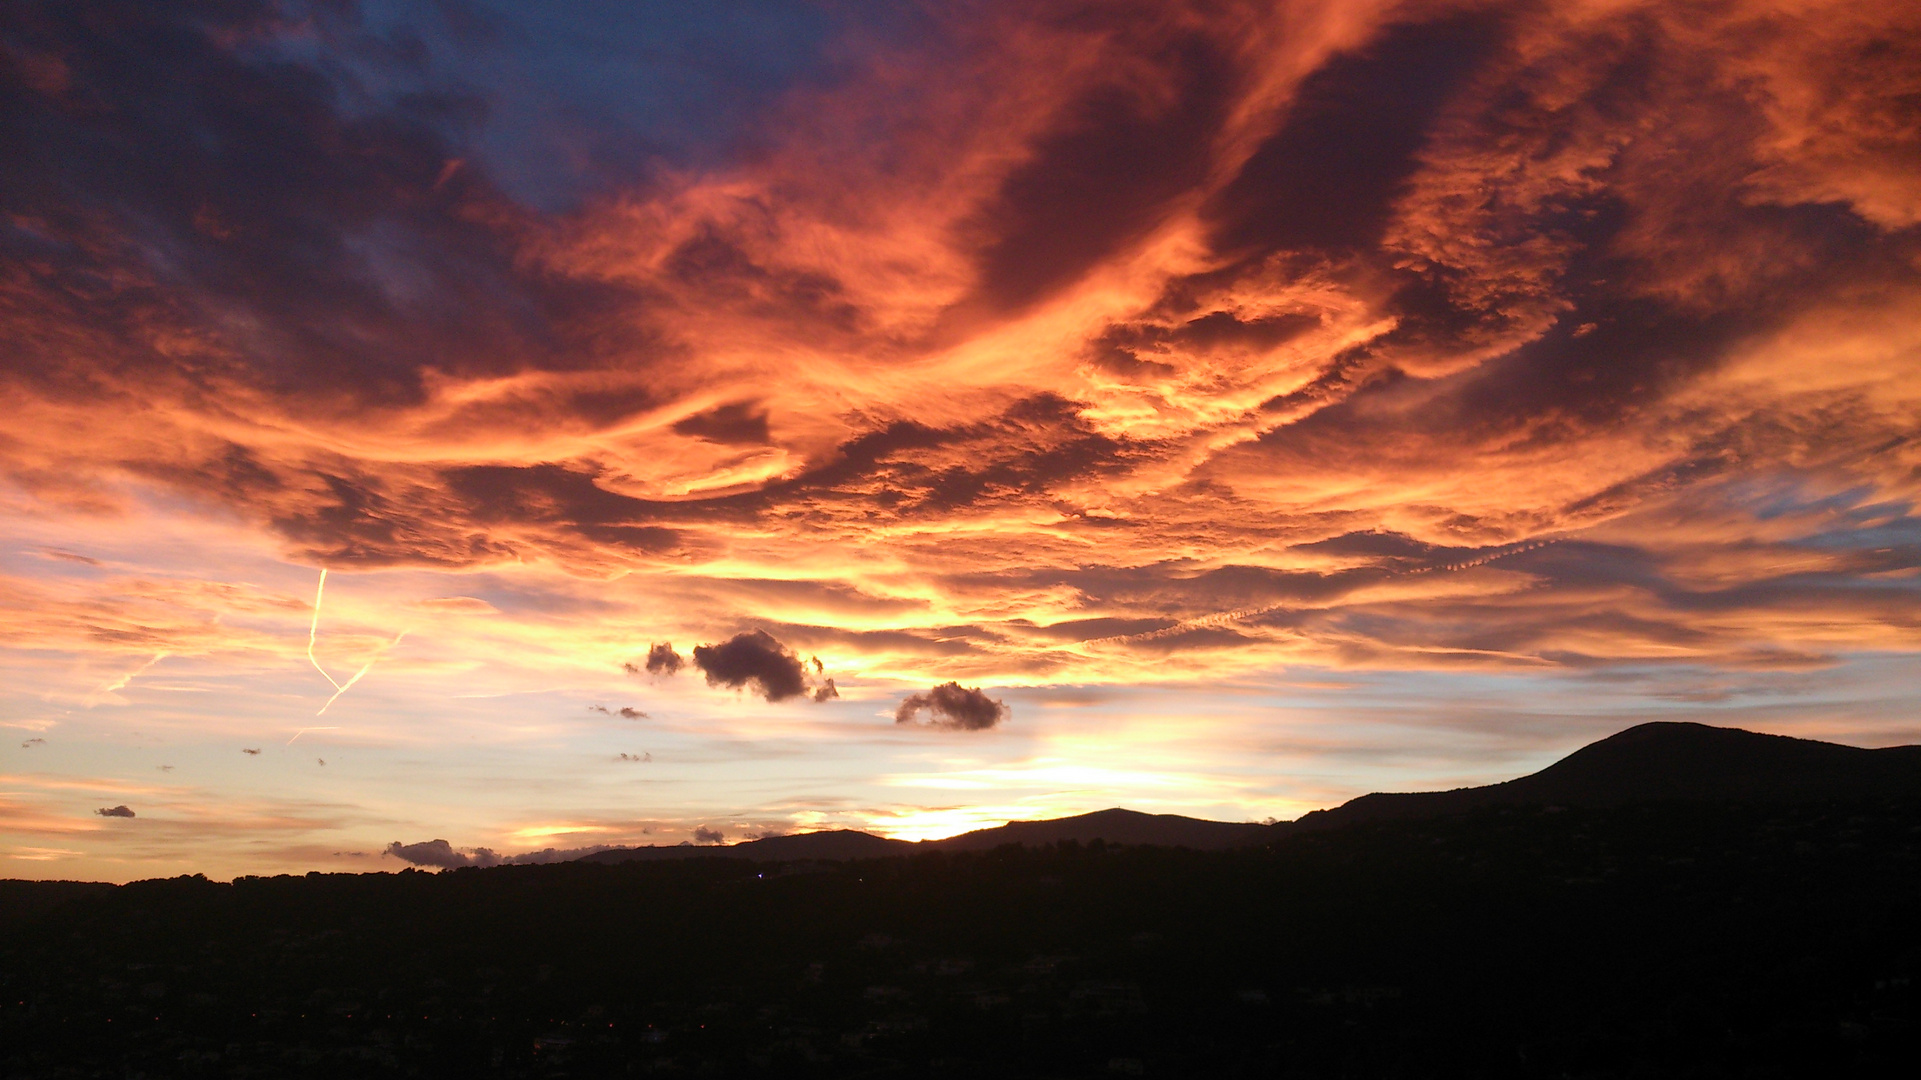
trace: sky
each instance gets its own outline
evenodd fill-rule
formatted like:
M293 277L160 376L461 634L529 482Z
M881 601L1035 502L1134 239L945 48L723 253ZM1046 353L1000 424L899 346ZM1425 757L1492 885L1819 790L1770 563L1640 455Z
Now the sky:
M1288 819L1369 791L1438 789L1510 779L1637 722L1680 719L1882 747L1921 739L1921 7L1874 0L1300 0L597 3L26 0L0 20L0 876L119 880L543 860L602 845L705 842L838 827L912 839L1117 806L1225 820Z

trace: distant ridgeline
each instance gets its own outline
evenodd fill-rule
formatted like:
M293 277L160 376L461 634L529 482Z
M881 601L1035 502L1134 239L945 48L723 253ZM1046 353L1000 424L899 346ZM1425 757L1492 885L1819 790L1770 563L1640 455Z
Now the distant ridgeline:
M727 846L664 846L608 850L585 856L581 861L614 863L645 859L723 856L769 861L816 859L835 860L884 857L930 851L987 851L1007 844L1040 845L1068 841L1184 847L1199 850L1217 850L1256 845L1274 837L1268 825L1208 821L1174 815L1155 815L1117 808L1062 819L1012 822L996 828L978 830L942 840L918 843L884 838L849 829L768 838Z
M1208 821L1175 815L1151 815L1118 808L1056 820L1014 822L937 841L914 843L845 830L766 838L728 846L669 846L614 849L587 856L581 861L614 863L637 860L722 856L766 861L863 859L930 851L980 851L1011 843L1033 846L1070 841L1224 850L1261 844L1297 832L1325 830L1368 821L1440 818L1496 806L1550 806L1599 808L1658 802L1793 803L1921 796L1921 745L1870 749L1684 722L1654 722L1636 726L1583 748L1538 773L1495 785L1438 792L1367 794L1330 810L1313 811L1297 821L1267 825Z
M1290 825L1295 829L1324 829L1370 820L1436 818L1494 806L1613 807L1652 802L1789 803L1921 797L1921 745L1871 749L1685 722L1656 722L1639 725L1583 748L1538 773L1495 785L1427 793L1378 793L1362 796L1334 809L1312 812Z

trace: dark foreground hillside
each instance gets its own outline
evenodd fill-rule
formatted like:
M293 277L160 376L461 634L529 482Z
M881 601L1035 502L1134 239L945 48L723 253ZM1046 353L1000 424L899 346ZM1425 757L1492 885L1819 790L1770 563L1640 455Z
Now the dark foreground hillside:
M994 1076L1597 1077L1910 1076L1921 1046L1921 804L1883 801L1773 808L1673 804L1585 810L1489 809L1436 821L1380 821L1283 838L1270 848L1216 852L1082 845L923 855L837 864L764 864L728 859L530 866L448 872L146 882L71 900L0 937L0 1076Z

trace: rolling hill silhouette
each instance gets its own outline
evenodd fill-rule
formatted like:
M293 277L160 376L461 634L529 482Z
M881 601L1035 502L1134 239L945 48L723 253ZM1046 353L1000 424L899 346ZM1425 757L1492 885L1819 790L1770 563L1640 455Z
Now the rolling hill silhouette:
M880 837L855 830L834 830L763 838L731 845L699 845L650 846L611 849L584 856L577 862L618 863L640 860L719 856L767 861L817 860L838 860L885 857L922 850L916 843Z
M918 852L989 850L1009 843L1036 846L1064 841L1086 842L1098 839L1111 843L1143 844L1211 851L1257 844L1268 838L1267 826L1248 823L1226 823L1169 815L1154 815L1116 808L1066 818L1036 821L1016 821L935 841L911 842L884 838L848 829L767 838L724 846L685 845L615 849L584 856L581 861L616 863L637 860L717 856L772 861L871 858Z
M717 856L773 861L869 858L923 851L984 851L1008 844L1037 846L1071 840L1216 850L1256 845L1290 832L1323 830L1366 821L1438 818L1499 805L1602 807L1649 802L1783 803L1921 795L1921 745L1871 749L1685 722L1650 722L1586 746L1537 773L1494 785L1437 792L1368 794L1331 809L1311 812L1296 821L1268 825L1211 821L1172 815L1155 815L1117 808L1053 820L1017 821L940 840L913 843L845 830L766 838L728 846L677 846L616 849L586 856L584 861L615 863L635 860Z
M1312 812L1282 827L1291 830L1321 830L1364 821L1434 818L1497 805L1555 805L1571 807L1604 807L1651 802L1787 803L1841 799L1912 797L1921 793L1921 745L1871 749L1685 722L1652 722L1633 727L1585 747L1537 773L1499 784L1438 792L1369 794L1328 810Z
M1000 827L977 830L937 841L927 842L923 847L938 850L984 850L1011 843L1033 845L1071 841L1084 843L1098 839L1108 843L1145 844L1201 850L1217 850L1258 844L1271 836L1267 826L1251 823L1219 822L1166 814L1156 815L1116 808L1061 819L1010 822Z

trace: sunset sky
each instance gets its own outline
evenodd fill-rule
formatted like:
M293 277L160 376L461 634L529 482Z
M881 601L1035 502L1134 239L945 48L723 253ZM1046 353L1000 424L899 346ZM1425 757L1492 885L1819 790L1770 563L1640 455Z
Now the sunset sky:
M1921 741L1921 7L1881 0L1440 2L979 0L656 3L42 2L0 7L0 875L90 879L400 868L392 842L524 853L843 827L912 839L1114 806L1227 820L1287 819L1370 790L1447 788L1515 777L1635 722L1677 718L1875 746Z

